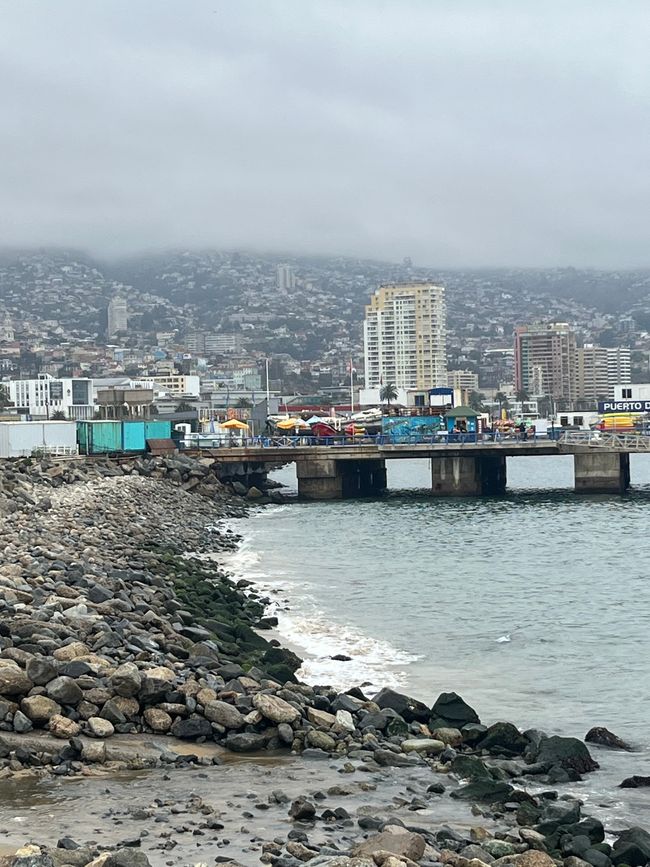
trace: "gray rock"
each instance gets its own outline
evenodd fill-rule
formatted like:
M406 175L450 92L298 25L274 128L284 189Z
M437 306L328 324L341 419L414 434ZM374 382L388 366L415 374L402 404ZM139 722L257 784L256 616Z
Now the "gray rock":
M208 737L212 735L212 728L210 723L207 719L197 716L186 719L177 719L172 726L171 731L172 735L184 739L195 739L201 737Z
M50 660L43 657L32 657L27 661L26 670L28 677L32 680L35 685L44 685L55 678L58 673L58 667Z
M20 733L26 733L32 730L33 726L31 720L19 710L15 712L13 720L13 727L15 732Z
M0 669L0 695L10 696L23 695L28 692L32 688L33 684L31 680L23 670L14 663L7 660L1 660Z
M255 733L237 733L231 732L226 736L225 744L227 748L235 752L249 752L258 751L264 748L265 744L265 739L263 735Z
M207 703L204 708L204 715L209 721L217 723L227 729L238 729L243 727L245 723L244 717L238 709L231 704L219 700L215 700Z
M109 680L110 686L114 692L123 697L133 697L137 695L141 688L142 684L142 676L135 663L127 662L118 667Z
M82 700L83 694L80 688L72 678L64 676L59 676L47 684L46 691L49 697L61 704L74 706Z

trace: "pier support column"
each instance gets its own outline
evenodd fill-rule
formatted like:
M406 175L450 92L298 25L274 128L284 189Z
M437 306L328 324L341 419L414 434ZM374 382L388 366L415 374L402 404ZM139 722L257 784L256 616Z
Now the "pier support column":
M442 496L475 496L504 494L506 486L506 458L502 455L488 455L484 456L438 457L432 459L432 493Z
M340 461L340 468L343 475L343 496L346 498L379 496L386 490L387 480L385 464L384 460L367 459L360 461Z
M298 493L302 498L314 500L320 500L376 496L382 495L386 488L386 470L384 461L375 459L351 460L316 459L297 461Z
M296 467L298 483L298 493L300 497L313 500L322 500L341 499L343 495L343 477L337 461L329 459L316 459L296 461Z
M623 453L595 450L587 452L579 452L574 454L574 469L575 489L576 493L624 493L628 488L630 483L629 454Z

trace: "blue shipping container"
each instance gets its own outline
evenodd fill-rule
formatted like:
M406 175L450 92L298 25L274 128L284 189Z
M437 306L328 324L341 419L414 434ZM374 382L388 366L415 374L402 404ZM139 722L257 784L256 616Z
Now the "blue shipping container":
M169 439L171 436L171 422L158 420L154 421L144 421L145 431L145 439Z

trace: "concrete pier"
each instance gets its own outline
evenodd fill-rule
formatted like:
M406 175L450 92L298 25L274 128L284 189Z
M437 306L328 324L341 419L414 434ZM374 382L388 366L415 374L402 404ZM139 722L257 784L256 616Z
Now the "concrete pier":
M506 459L505 455L487 455L443 457L435 457L431 459L432 491L441 496L479 496L504 494L506 487Z
M624 452L613 452L592 450L588 452L575 452L574 457L574 484L576 493L622 493L626 491L630 484L629 454Z

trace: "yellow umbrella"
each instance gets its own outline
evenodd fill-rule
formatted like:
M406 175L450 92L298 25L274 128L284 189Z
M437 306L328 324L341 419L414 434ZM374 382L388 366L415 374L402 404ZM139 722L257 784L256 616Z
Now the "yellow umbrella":
M249 426L248 424L239 420L235 418L233 418L221 424L221 428L229 429L248 430Z
M287 430L294 429L300 427L310 427L302 419L298 418L286 418L276 423L276 427L283 430Z

